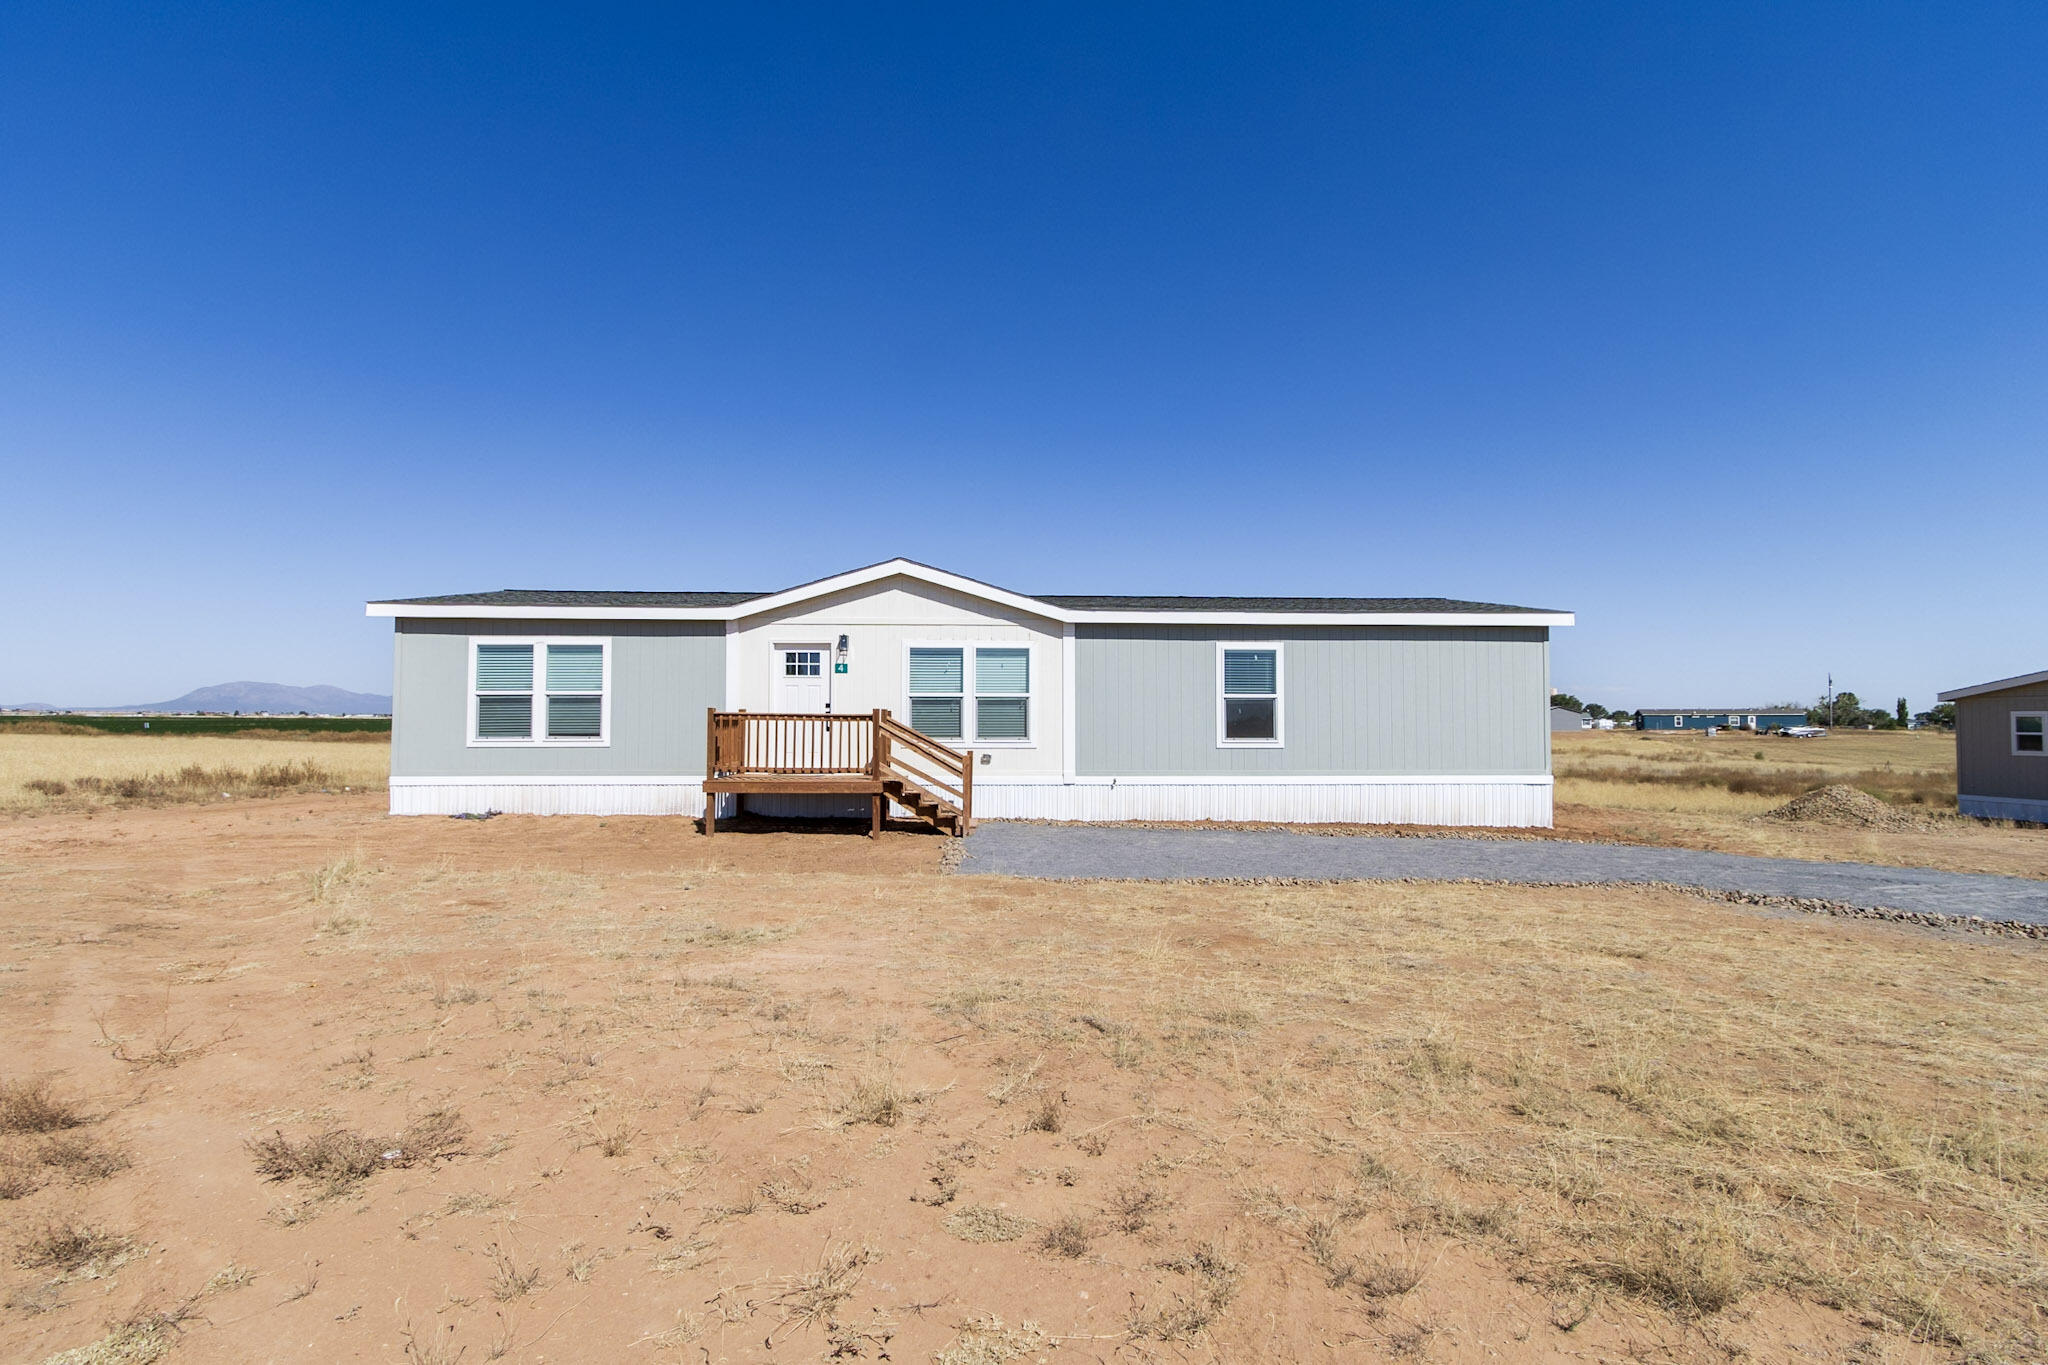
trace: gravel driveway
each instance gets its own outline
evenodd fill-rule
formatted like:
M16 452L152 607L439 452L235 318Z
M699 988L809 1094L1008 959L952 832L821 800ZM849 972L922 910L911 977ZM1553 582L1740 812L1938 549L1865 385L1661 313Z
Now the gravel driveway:
M1305 835L1291 832L1054 826L992 822L977 826L958 869L961 873L1068 879L1306 878L1335 880L1466 879L1531 883L1663 882L1728 892L1820 899L1868 908L2048 925L2048 882L1993 875L1756 857L1679 849L1556 841Z

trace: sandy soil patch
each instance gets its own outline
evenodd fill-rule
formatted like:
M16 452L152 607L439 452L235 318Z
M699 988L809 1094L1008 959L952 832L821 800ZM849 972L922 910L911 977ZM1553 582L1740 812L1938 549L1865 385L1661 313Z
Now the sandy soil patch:
M1206 887L965 881L938 874L941 839L915 834L697 834L681 820L390 820L370 800L303 798L0 822L0 1020L12 1045L5 1078L82 1121L5 1132L0 1358L32 1360L97 1341L124 1357L620 1360L1716 1359L2034 1359L2041 1353L2045 972L2036 946L1745 911L1651 891L1389 886Z

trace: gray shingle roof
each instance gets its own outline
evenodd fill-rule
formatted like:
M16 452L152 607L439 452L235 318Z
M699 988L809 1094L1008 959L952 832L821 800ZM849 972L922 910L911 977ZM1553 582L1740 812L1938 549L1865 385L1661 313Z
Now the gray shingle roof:
M760 592L689 591L685 592L513 589L386 600L398 605L444 606L675 607L679 608L731 606L770 594Z

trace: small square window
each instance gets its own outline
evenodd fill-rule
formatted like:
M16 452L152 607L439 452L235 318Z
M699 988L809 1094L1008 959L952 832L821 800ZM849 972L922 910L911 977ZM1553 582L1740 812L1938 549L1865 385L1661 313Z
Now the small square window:
M2014 713L2013 718L2013 753L2018 754L2048 754L2048 713Z

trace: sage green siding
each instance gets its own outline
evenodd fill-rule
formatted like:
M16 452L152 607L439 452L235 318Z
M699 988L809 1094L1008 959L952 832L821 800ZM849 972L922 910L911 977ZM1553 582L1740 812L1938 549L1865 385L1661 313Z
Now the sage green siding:
M1549 772L1548 630L1541 628L1360 626L1324 627L1082 626L1076 635L1076 763L1079 776L1303 776L1543 775ZM1284 748L1225 748L1217 746L1218 641L1279 642L1283 649Z
M396 624L391 772L394 777L607 777L702 776L706 707L723 705L725 638L721 622L532 621L399 619ZM612 639L610 743L605 746L469 747L467 741L469 669L468 650L471 637L595 636Z

